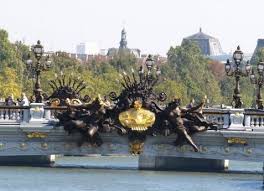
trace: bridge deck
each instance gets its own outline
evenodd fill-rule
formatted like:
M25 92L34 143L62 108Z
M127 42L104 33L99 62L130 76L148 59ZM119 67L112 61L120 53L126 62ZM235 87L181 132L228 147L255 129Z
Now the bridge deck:
M104 154L129 154L129 145L127 136L120 136L114 132L109 134L100 134L104 142L101 147L95 147L87 143L84 144L80 147L78 147L77 142L79 138L79 134L69 135L64 131L62 127L53 127L52 125L44 124L20 124L16 123L2 124L1 122L0 131L0 156L36 155L41 155L62 154L67 155ZM173 142L176 138L175 134L167 137L161 136L151 137L150 135L145 142L143 155L164 156L171 156L193 158L224 159L254 161L264 161L264 132L250 131L239 131L222 130L218 131L209 131L196 134L193 138L197 145L199 146L200 152L195 153L189 145L174 147ZM45 136L41 138L30 138L26 135L33 132L40 132Z

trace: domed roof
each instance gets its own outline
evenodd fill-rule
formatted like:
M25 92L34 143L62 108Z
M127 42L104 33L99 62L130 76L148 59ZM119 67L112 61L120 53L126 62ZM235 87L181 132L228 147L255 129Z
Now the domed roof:
M191 39L189 40L194 39L198 39L196 40L201 39L217 39L213 37L202 32L202 28L200 28L198 33L195 34L185 38L186 39Z
M187 40L190 41L197 43L197 44L201 50L201 52L203 55L210 56L217 56L222 55L224 54L221 47L219 40L216 38L206 34L202 32L202 29L200 28L199 32L195 34L190 36L183 39L183 42Z

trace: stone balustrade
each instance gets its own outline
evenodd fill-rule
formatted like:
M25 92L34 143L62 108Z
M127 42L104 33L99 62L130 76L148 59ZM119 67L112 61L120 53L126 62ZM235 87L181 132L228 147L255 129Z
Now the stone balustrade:
M24 121L28 121L29 117L29 111L30 107L20 106L0 106L0 124L3 123L9 122L12 123L16 122L17 123Z
M203 109L203 114L207 120L216 123L218 125L218 129L227 129L229 126L230 121L229 116L230 115L229 110L225 109L208 108L204 108L206 109Z
M245 123L244 125L248 127L254 131L257 130L263 130L264 132L264 112L263 110L251 109L245 109Z
M223 109L219 108L203 108L203 114L207 120L215 123L218 125L218 129L243 130L264 131L264 111L255 109L239 109L227 108ZM34 103L29 106L0 106L0 124L13 123L29 123L33 121L40 121L44 122L53 121L57 121L56 116L56 112L66 111L67 107L64 106L60 107L56 107L44 106L44 104L34 104Z
M44 108L45 112L44 113L44 118L47 120L57 120L56 118L56 114L57 112L66 111L67 109L67 107L65 106L55 107L47 106L45 107Z

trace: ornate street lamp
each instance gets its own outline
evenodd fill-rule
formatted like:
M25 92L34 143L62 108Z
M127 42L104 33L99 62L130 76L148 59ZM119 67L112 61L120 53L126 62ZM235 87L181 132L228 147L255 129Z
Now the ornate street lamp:
M145 62L147 69L150 71L154 65L154 61L151 55L148 55L148 56Z
M241 51L239 46L238 46L236 51L233 54L233 59L234 63L230 63L229 59L228 59L226 64L225 65L225 69L227 76L235 76L236 85L235 86L232 103L233 107L237 108L241 108L242 106L242 104L240 92L240 86L239 81L241 76L244 77L248 76L251 70L251 67L248 61L246 65L245 66L245 73L243 73L242 69L240 66L243 60L243 52Z
M258 109L262 109L264 108L263 106L263 102L261 94L261 89L264 82L264 73L263 75L264 67L264 62L260 62L257 64L258 78L256 78L256 77L253 70L252 71L251 75L250 76L250 80L252 84L256 84L257 86L257 90L256 101L257 107Z
M41 71L47 70L47 69L51 67L51 61L49 60L49 56L45 57L45 60L41 61L42 58L44 53L44 49L39 40L38 40L36 45L34 45L31 47L31 51L33 52L36 59L36 62L32 62L34 61L30 58L30 54L28 57L28 60L26 61L27 67L32 76L35 76L36 80L33 92L35 97L35 102L38 103L42 103L43 99L41 86L40 83L40 77Z

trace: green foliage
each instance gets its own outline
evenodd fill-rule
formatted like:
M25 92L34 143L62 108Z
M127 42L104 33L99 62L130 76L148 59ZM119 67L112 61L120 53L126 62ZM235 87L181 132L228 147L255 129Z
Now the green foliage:
M0 81L5 83L1 83L0 86L1 97L2 97L6 98L7 96L12 95L17 98L20 97L21 91L21 87L17 82L17 76L15 70L11 68L7 67L6 66L2 72L1 71L0 77Z
M171 70L175 72L171 73L167 73L168 77L169 77L179 83L184 85L187 89L187 93L185 96L188 100L192 98L196 98L196 99L200 100L206 95L212 103L218 103L222 101L220 88L217 81L210 70L208 64L209 60L202 55L199 48L196 44L189 41L185 41L181 46L176 46L175 48L171 47L167 54L168 56L168 65L166 70Z
M119 71L128 71L132 68L130 67L135 67L136 59L136 58L133 54L128 51L124 50L120 51L116 54L113 56L113 60L112 58L109 63L115 68Z
M161 70L164 81L158 84L155 88L155 93L165 92L168 97L168 101L176 97L182 99L183 104L187 104L191 98L195 98L199 102L206 94L209 99L211 104L218 104L223 103L230 105L232 98L234 86L234 79L225 76L221 64L213 63L202 55L198 46L186 40L181 46L171 47L167 54L169 61L161 66ZM116 53L112 59L103 62L94 60L88 64L82 64L76 59L70 57L68 53L62 52L58 52L51 57L53 67L48 71L41 72L41 86L44 92L50 95L52 90L48 85L48 81L55 78L55 73L59 75L61 71L67 76L81 77L86 82L87 86L83 93L95 98L98 94L107 95L112 91L120 92L121 86L119 82L119 72L125 71L130 74L131 68L137 69L137 58L127 50L123 50ZM0 90L1 96L7 96L13 94L15 98L19 97L21 92L25 92L28 96L32 95L35 79L30 78L25 62L30 52L29 47L20 42L11 43L8 39L8 34L5 30L0 30L0 80L5 83L0 83ZM241 78L241 93L244 104L249 107L254 103L254 88L247 78ZM257 59L264 58L264 48L257 53Z
M256 53L255 56L254 54L251 60L251 64L253 65L257 65L259 62L264 61L264 48L259 48Z
M156 86L155 91L156 93L165 92L167 96L167 102L175 98L181 98L182 102L186 104L189 101L187 97L186 98L187 90L186 86L183 85L185 84L180 84L173 80L168 79L161 83Z

